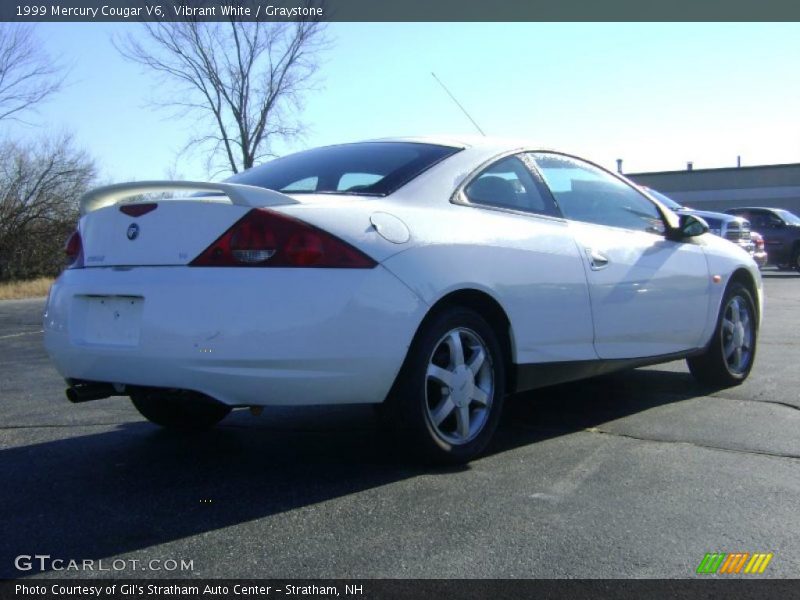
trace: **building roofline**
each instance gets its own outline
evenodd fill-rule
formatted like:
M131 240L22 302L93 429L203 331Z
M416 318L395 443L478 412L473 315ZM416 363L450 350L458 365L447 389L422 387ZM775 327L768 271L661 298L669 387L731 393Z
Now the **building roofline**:
M758 165L752 165L748 166L711 168L700 169L696 168L667 171L657 171L630 173L622 173L627 177L632 177L644 175L658 175L675 174L698 173L728 172L739 171L749 171L761 169L786 168L800 168L800 163L778 163L780 164Z

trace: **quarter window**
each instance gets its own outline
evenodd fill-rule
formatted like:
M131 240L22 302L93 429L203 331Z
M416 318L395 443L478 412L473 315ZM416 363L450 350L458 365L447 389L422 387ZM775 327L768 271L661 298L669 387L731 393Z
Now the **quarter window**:
M537 182L529 169L519 157L511 156L500 160L486 169L467 186L464 192L470 203L550 215L557 215L557 209L541 183Z
M536 164L557 202L562 214L567 219L658 234L665 233L665 226L661 215L655 204L632 187L614 176L590 164L562 155L539 153L533 155Z

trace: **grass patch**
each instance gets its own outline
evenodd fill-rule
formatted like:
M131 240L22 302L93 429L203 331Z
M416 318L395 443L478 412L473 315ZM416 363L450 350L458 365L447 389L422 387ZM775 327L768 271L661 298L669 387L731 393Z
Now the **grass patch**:
M0 300L21 299L47 296L49 288L53 281L53 278L42 277L37 279L22 281L0 282Z

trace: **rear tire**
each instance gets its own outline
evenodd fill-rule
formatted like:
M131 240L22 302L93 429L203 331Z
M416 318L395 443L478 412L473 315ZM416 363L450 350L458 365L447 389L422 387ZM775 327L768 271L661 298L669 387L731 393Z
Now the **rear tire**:
M800 274L800 245L794 249L792 260L791 267Z
M180 430L196 430L209 429L215 425L231 412L231 408L207 396L193 392L166 390L137 390L130 394L131 401L140 413L149 421L165 428Z
M751 293L745 286L734 281L728 288L723 298L716 328L711 340L704 353L687 359L689 370L696 379L703 383L714 386L727 387L741 384L748 376L752 368L755 356L757 343L757 317Z
M384 417L402 445L417 459L438 464L457 464L467 462L479 455L489 443L498 425L505 394L505 367L502 351L496 335L488 323L477 313L466 308L454 307L443 311L427 320L415 338L400 373L382 411Z

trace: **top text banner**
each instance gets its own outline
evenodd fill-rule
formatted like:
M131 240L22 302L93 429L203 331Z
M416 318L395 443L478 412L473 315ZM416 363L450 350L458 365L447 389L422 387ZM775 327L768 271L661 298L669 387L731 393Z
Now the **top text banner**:
M489 21L496 22L579 21L800 21L800 3L795 0L661 0L330 0L312 2L299 0L232 0L228 2L212 0L63 0L39 2L28 0L1 0L0 5L0 21L44 22L118 22L195 20L202 21L224 21L232 18L245 21L284 21L307 20L350 22L461 22Z

